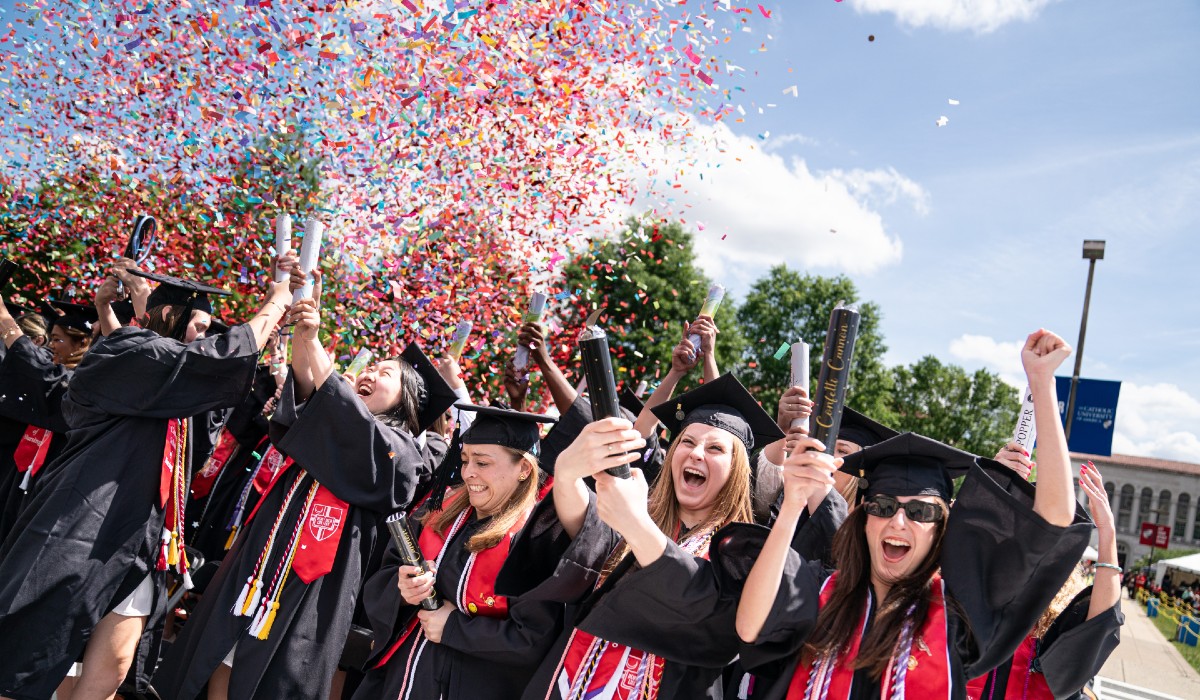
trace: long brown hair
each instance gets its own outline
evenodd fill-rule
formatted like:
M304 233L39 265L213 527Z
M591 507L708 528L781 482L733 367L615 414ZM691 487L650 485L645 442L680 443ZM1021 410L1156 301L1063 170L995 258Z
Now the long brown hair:
M831 552L838 565L837 577L829 602L821 607L813 630L803 650L804 662L823 655L844 653L850 642L859 632L871 585L871 558L865 531L868 515L861 505L853 510L834 535ZM929 606L932 577L939 568L943 539L949 514L946 504L939 499L942 506L942 519L938 521L932 547L917 569L908 576L892 584L886 598L878 603L874 620L860 644L853 669L867 668L874 679L881 678L891 662L896 645L906 620L910 620L917 630L923 625ZM911 619L907 614L910 607L914 609Z
M85 331L59 324L55 326L65 335L70 339L80 344L80 347L64 360L63 366L69 369L74 369L80 364L90 348L93 341L93 336Z
M718 494L716 502L707 520L691 530L693 531L715 530L734 522L753 523L753 513L750 492L750 468L747 450L740 439L734 438L730 455L731 467L728 479ZM677 538L683 527L679 504L674 490L672 462L683 435L682 431L675 439L666 453L664 465L648 495L648 511L652 519L662 532L673 539ZM629 551L628 545L623 541L606 563L605 571L610 571Z
M170 338L177 325L181 320L187 307L182 305L161 304L146 310L146 316L141 323L144 328L152 331L163 337ZM165 317L162 310L166 311Z
M512 448L499 446L513 459L513 463L527 462L536 478L530 478L520 481L507 503L482 530L471 537L467 544L468 551L478 552L495 546L523 515L535 505L540 485L545 481L545 474L537 467L537 458L531 454ZM444 536L462 512L470 506L466 484L462 484L451 491L442 510L429 513L422 519L423 524Z

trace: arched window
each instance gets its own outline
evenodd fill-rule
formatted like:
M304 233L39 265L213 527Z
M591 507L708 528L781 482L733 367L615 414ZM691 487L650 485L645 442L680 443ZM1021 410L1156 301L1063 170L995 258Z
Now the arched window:
M1178 498L1176 514L1172 530L1173 539L1182 541L1186 539L1188 534L1185 532L1187 525L1189 510L1191 505L1190 500L1190 495L1186 493L1180 493Z
M1171 503L1171 493L1167 490L1162 490L1159 495L1158 506L1155 515L1155 524L1169 524L1169 520Z
M1126 560L1128 552L1128 545L1124 542L1117 542L1118 566L1122 567L1126 567ZM1132 490L1132 486L1128 488Z
M1134 501L1134 487L1129 484L1125 484L1121 490L1118 512L1118 529L1122 531L1129 531L1132 527L1131 522L1132 512Z
M1153 505L1153 491L1148 487L1144 487L1140 494L1137 515L1138 522L1133 523L1133 527L1140 527L1142 522L1154 522Z
M1111 481L1105 483L1105 488L1108 498L1110 508L1115 512L1118 508L1115 499L1115 484Z

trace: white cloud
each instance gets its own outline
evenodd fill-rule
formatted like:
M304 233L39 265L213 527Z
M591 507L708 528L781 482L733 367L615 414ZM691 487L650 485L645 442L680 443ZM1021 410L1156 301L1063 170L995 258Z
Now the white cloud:
M892 13L902 25L918 28L927 26L950 31L970 30L979 33L987 33L1013 21L1030 21L1038 16L1041 10L1055 0L849 0L848 4L852 5L857 12L865 14Z
M1024 372L1020 359L1020 353L1023 345L1021 341L1001 342L987 336L965 334L951 342L949 351L952 357L958 361L969 366L983 366L998 373L1003 381L1019 389L1025 386Z
M1142 385L1126 381L1121 384L1112 449L1113 453L1200 463L1200 400L1173 384L1165 383ZM964 335L951 342L950 353L955 359L969 366L983 366L999 373L1006 382L1018 387L1025 385L1020 359L1021 342L1001 342L987 336Z
M640 199L632 205L635 212L654 211L660 216L684 219L696 232L697 260L709 275L734 289L744 289L770 266L785 263L796 269L866 274L901 260L902 241L887 229L878 207L908 204L921 214L928 210L929 197L923 187L893 169L814 172L803 159L786 157L764 150L761 139L737 135L721 123L714 125L692 125L689 139L655 144L643 155L639 177Z

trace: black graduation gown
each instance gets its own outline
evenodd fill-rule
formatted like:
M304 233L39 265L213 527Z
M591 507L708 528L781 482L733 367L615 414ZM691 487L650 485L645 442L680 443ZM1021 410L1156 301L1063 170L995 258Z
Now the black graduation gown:
M955 698L965 698L966 679L983 675L1012 654L1074 568L1086 546L1092 525L1080 508L1073 524L1064 528L1050 525L1032 511L1033 488L1004 467L982 459L967 476L953 506L943 543L942 574L947 593L948 648ZM783 700L798 663L801 649L817 618L819 590L831 570L820 562L805 561L796 551L789 551L780 587L770 614L755 643L741 646L741 661L756 677L754 699ZM731 525L714 536L712 558L721 579L722 594L735 599L769 531L759 526ZM881 685L862 670L855 674L851 698L877 700Z
M386 667L374 669L383 653L394 645L420 608L408 605L401 599L397 584L398 568L402 563L395 543L388 546L382 568L364 585L364 601L376 641L369 671L353 697L357 700L399 697L403 681L405 663L415 645L423 646L408 698L443 698L447 700L514 700L525 690L531 676L549 650L563 626L563 605L552 601L510 598L507 620L455 611L448 618L441 643L429 643L418 627L392 655ZM489 519L471 519L450 541L437 573L435 588L443 600L454 601L470 555L465 543L485 526Z
M387 426L372 415L343 378L332 374L304 405L296 405L293 380L289 378L271 423L271 439L280 451L296 460L263 498L257 514L226 555L191 618L165 656L153 682L156 690L164 697L182 700L197 697L226 654L237 645L229 689L230 698L326 698L343 648L362 581L363 568L377 537L374 525L380 514L393 512L406 506L412 497L421 453L415 439L404 431ZM331 571L306 585L294 572L286 579L273 628L265 641L247 634L253 619L230 613L261 555L288 489L302 469L308 473L282 521L281 536L286 540L298 520L307 487L314 478L349 506ZM274 550L266 569L273 572L285 548L281 545Z
M734 624L737 600L720 598L710 562L691 555L672 542L661 557L643 570L631 554L625 557L599 587L595 588L601 569L620 541L619 535L600 520L592 493L584 524L574 541L567 537L557 518L552 497L543 499L516 540L498 579L498 592L505 595L519 595L538 600L553 600L568 603L568 622L575 621L573 626L602 639L652 653L664 659L658 700L720 699L723 695L723 672L739 651ZM568 624L536 672L523 696L528 700L560 697L556 676L573 628Z
M153 572L156 589L155 611L147 626L162 620L166 575L155 570L165 513L159 506L159 491L167 420L235 404L247 389L258 353L250 327L239 326L222 336L184 344L143 329L124 327L97 341L75 372L62 406L70 431L67 444L57 461L44 467L41 482L0 551L0 630L22 632L0 634L0 694L19 699L48 698L83 648L96 623Z
M1077 700L1085 697L1082 691L1100 671L1110 655L1120 643L1120 628L1124 622L1124 616L1120 608L1120 601L1090 620L1087 619L1093 588L1089 586L1080 592L1055 620L1039 642L1033 670L1041 673L1055 698L1062 700ZM1011 657L993 671L985 688L985 697L1004 700L1009 684L1024 684L1024 679L1011 677L1013 661Z
M548 474L553 475L557 458L581 433L586 426L592 422L592 414L590 402L581 395L577 397L568 410L562 414L541 442L541 454L539 458L539 467ZM659 447L657 431L650 436L638 460L630 464L631 468L641 469L648 484L653 484L663 466L664 453ZM622 416L635 422L637 417L622 407ZM586 480L590 488L595 484L589 476Z
M264 444L268 431L268 418L262 415L262 410L275 391L275 381L269 365L261 365L257 368L251 390L239 405L231 411L223 427L237 440L237 447L214 479L208 495L202 498L191 498L188 507L189 532L188 543L203 554L207 562L220 561L225 555L229 532L227 526L247 482L254 478L261 458L270 444ZM246 513L257 503L257 498L250 498L246 506ZM196 465L197 474L203 466L202 462Z
M28 425L51 430L53 435L42 467L52 462L64 448L68 428L61 412L61 403L73 371L54 363L51 351L34 344L28 337L20 337L0 363L0 543L5 539L30 496L28 492L20 487L27 475L16 470L14 454ZM32 491L40 476L31 479L29 491Z

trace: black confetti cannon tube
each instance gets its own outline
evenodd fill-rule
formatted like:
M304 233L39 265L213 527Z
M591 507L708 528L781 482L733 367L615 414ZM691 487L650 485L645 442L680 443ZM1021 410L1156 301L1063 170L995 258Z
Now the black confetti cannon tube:
M398 513L387 518L386 524L393 539L397 545L404 564L418 567L424 574L428 569L427 564L422 558L420 550L417 544L417 539L404 513ZM428 611L438 610L442 603L436 592L431 590L430 596L420 602L421 607Z
M843 412L850 375L854 347L861 316L856 309L842 306L840 302L831 314L816 390L814 411L811 418L810 435L826 445L826 452L833 455Z
M621 416L620 407L607 337L603 329L598 326L585 327L578 339L592 412L593 421ZM605 470L611 475L622 478L629 478L631 474L630 467L626 464Z

